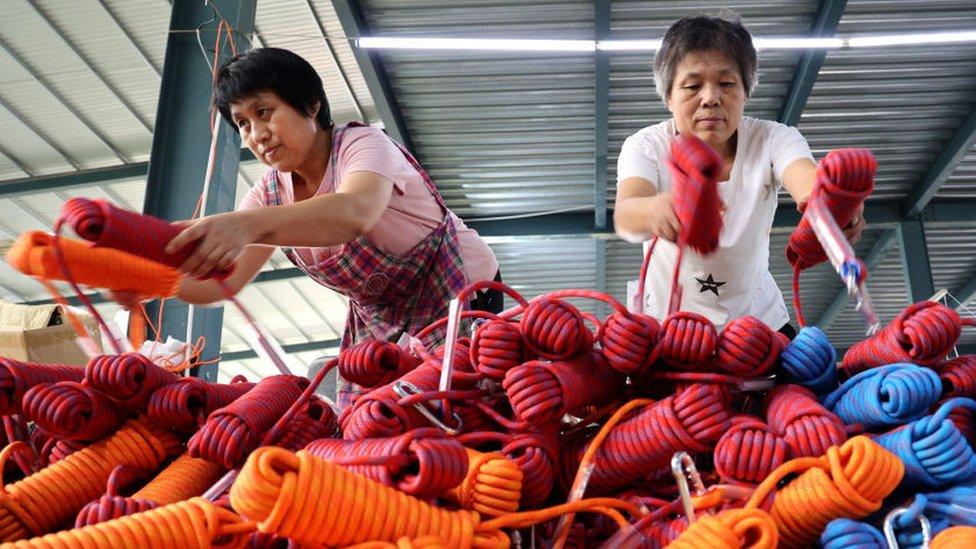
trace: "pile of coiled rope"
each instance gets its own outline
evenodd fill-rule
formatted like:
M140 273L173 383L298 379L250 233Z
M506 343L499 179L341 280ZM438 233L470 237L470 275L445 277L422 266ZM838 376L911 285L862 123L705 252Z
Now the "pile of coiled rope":
M516 305L500 314L464 312L468 324L447 353L446 319L434 323L403 347L386 341L363 341L347 349L311 380L290 374L223 384L185 378L135 353L98 356L82 367L0 360L0 408L9 445L0 454L0 468L9 476L0 497L0 540L26 547L92 547L110 543L167 547L323 546L382 547L508 547L512 537L546 546L745 547L881 544L884 512L904 505L908 510L893 521L902 546L921 545L919 517L926 517L937 543L947 547L972 539L976 516L948 510L955 506L972 508L976 455L972 448L976 390L976 357L948 358L967 320L936 302L911 305L872 338L849 349L841 363L823 331L808 325L792 342L751 316L731 320L721 332L704 316L676 310L661 320L629 310L611 296L588 290L560 290L529 300L499 282L478 282L461 291L460 300L484 287L505 291ZM98 202L72 201L68 220L83 239L173 267L181 258L159 252L174 232L157 219L155 236L120 240L118 230L138 236L140 219ZM699 249L714 247L721 218L706 217L695 226L687 211L717 205L714 187L698 180L716 176L708 155L692 145L674 161L697 198L679 205L689 230L680 240ZM315 387L332 367L365 390L339 414L314 395ZM842 195L844 165L871 166L859 152L852 161L843 152L826 163L822 193L841 193L834 209L854 208L864 189ZM806 226L790 240L798 271L822 260ZM696 464L704 482L685 494L672 469L678 453L683 483L688 463ZM587 300L604 302L612 312L602 319L580 309Z

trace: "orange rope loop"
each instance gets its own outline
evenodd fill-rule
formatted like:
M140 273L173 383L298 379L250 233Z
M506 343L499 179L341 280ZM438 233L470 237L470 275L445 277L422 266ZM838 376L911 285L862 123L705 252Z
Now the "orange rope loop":
M825 456L799 458L786 462L771 473L757 488L747 503L745 508L757 508L775 490L778 483L791 473L802 472L799 476L784 487L777 490L769 513L775 521L784 547L806 546L814 543L830 521L836 518L860 519L880 509L884 498L894 491L904 475L904 465L899 458L865 436L857 436L846 441L843 445L830 447Z
M720 549L737 549L741 548L764 549L776 549L780 535L772 517L763 510L754 509L732 509L721 512L715 516L705 515L693 523L674 541L666 547L676 549L697 549L701 548Z
M484 453L466 447L469 462L467 475L463 482L448 493L449 499L455 501L463 508L479 512L484 516L496 517L516 512L521 498L523 473L512 460L497 452Z
M230 491L231 504L242 516L257 521L259 531L290 538L302 544L340 546L371 541L393 542L404 536L412 538L434 534L441 536L450 548L507 549L509 541L502 528L531 526L571 511L593 510L608 514L620 523L622 516L606 509L621 509L638 517L640 512L633 504L610 498L585 500L544 510L506 515L482 524L478 513L470 511L452 511L432 506L408 495L350 472L341 467L317 458L304 451L293 453L276 447L260 447L251 454ZM624 519L621 528L628 525Z
M33 475L5 487L0 496L0 541L12 541L46 533L68 521L87 503L101 494L114 467L121 464L154 471L164 459L181 451L182 443L175 436L145 420L130 420L112 435L72 454ZM3 451L0 455L0 470L9 454Z

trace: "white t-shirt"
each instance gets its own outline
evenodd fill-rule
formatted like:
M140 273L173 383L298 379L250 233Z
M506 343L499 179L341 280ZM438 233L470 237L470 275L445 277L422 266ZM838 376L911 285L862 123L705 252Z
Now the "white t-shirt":
M776 331L790 320L782 295L769 271L769 237L777 204L777 194L784 169L792 162L801 158L813 158L807 142L795 128L775 122L743 117L737 132L737 149L729 180L718 183L719 196L726 207L718 249L707 257L689 249L685 250L679 277L682 293L681 310L696 312L709 318L720 331L730 320L751 314ZM644 128L626 139L618 159L618 183L630 177L640 177L656 185L659 192L671 191L673 184L667 160L670 155L670 144L677 131L672 118L664 122ZM666 317L677 248L673 243L660 239L655 247L645 280L644 312L659 319Z

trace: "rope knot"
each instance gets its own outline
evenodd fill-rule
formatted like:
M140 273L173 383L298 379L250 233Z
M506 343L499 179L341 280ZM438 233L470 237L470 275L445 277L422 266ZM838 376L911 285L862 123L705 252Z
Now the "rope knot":
M761 376L767 372L776 364L785 345L783 336L772 330L763 322L752 316L746 316L731 320L718 337L717 353L715 363L718 368L736 376L751 378Z
M650 316L641 314L623 314L615 312L609 316L606 322L601 344L603 351L611 366L616 370L625 374L638 374L646 372L657 358L659 351L658 343L661 337L661 328L657 320Z
M477 371L489 378L498 381L503 379L506 372L526 361L528 354L522 334L517 325L503 320L489 320L478 327L473 335L470 350L470 357Z

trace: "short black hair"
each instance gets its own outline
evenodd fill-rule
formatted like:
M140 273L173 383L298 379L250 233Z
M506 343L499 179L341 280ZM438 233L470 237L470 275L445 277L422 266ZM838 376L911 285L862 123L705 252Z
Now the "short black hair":
M321 129L330 129L333 124L328 103L321 79L312 66L302 57L286 49L266 47L254 49L234 57L222 65L215 79L213 103L227 122L236 127L230 111L230 104L264 91L275 92L281 99L300 112L310 114L318 103L319 107L316 119Z
M662 100L666 101L670 94L676 69L683 59L691 52L709 51L719 51L729 56L738 66L747 97L750 96L756 84L757 56L751 35L740 22L727 12L723 12L716 16L702 15L686 17L675 22L666 32L660 48L656 53L654 61L654 74L656 89Z

